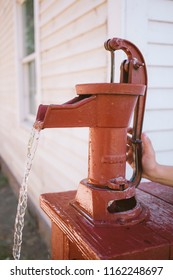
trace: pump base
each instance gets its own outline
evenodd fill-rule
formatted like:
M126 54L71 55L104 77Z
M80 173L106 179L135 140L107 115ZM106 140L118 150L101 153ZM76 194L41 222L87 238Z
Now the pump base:
M51 220L52 224L52 259L87 259L94 260L99 259L103 260L118 259L149 259L147 260L155 259L173 259L173 189L169 187L152 183L142 183L136 191L137 200L141 203L142 202L149 210L150 214L145 221L139 223L134 225L115 226L97 226L92 223L71 205L71 201L76 197L76 191L71 191L59 193L50 193L41 195L41 206Z
M128 225L132 225L141 222L146 219L149 213L148 208L147 208L136 200L136 191L135 187L130 187L122 191L117 191L106 188L97 187L87 182L87 179L83 179L79 184L75 198L71 203L71 205L93 224L99 226L111 226Z

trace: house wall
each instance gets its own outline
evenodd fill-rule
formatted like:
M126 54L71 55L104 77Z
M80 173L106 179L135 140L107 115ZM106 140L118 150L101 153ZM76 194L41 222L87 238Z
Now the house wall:
M157 153L158 160L162 163L173 164L173 84L172 80L173 66L172 54L173 46L172 21L173 1L165 0L146 0L142 1L132 0L90 0L84 1L70 0L66 1L62 0L39 0L37 14L37 45L39 85L38 103L48 104L52 103L60 104L75 96L75 83L106 82L109 78L109 56L103 47L104 41L113 36L125 38L135 43L143 53L147 64L149 80L149 87L144 126L152 140ZM22 121L20 113L21 102L19 61L19 47L16 5L16 1L6 0L0 0L0 134L0 156L4 160L19 183L22 181L26 156L26 150L32 124ZM46 129L41 132L38 148L34 159L28 190L29 196L41 216L46 219L44 214L39 207L39 197L41 193L48 192L63 191L77 188L78 182L87 176L88 128L62 129Z
M1 1L0 4L0 70L0 155L9 165L15 176L20 178L20 168L23 169L23 164L25 156L25 147L26 143L25 141L28 136L28 132L21 130L19 123L18 112L19 108L17 92L16 65L16 56L15 33L15 21L14 12L13 1L8 0L6 1Z
M158 161L163 164L169 164L173 165L173 81L172 77L173 73L173 60L172 56L173 46L173 18L172 14L173 10L173 1L164 0L139 1L135 0L131 1L127 0L126 5L125 19L126 23L125 33L125 37L137 44L141 50L146 60L148 75L148 92L144 125L144 129L152 141Z
M40 1L40 40L41 82L42 102L47 104L54 103L60 104L74 97L75 95L75 87L76 83L99 82L106 80L106 57L103 44L106 35L107 9L105 0L88 1L85 5L83 1L71 1ZM47 139L51 139L51 147L47 142L41 152L42 159L48 167L42 177L42 186L46 192L48 184L50 190L54 190L75 189L80 179L87 177L87 151L88 129L84 128L77 129L73 128L71 129L55 129L50 131L46 130L43 133ZM50 185L50 176L51 174L52 184Z
M169 164L173 165L173 78L172 80L173 72L173 59L172 55L173 47L173 19L172 15L173 9L173 1L164 1L156 2L154 0L148 3L149 18L148 23L148 55L147 55L150 80L150 96L147 103L148 115L146 122L147 129L150 131L151 139L153 140L159 161L165 164ZM154 121L152 127L150 121L152 118Z

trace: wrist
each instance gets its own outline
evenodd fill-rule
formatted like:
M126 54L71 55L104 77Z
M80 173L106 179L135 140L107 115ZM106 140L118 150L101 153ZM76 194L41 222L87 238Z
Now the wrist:
M150 172L143 177L145 178L153 182L154 182L170 186L173 186L173 166L168 166L157 164L156 164L154 168L150 170Z
M156 163L155 164L155 165L146 172L143 173L143 178L147 179L151 181L158 182L156 181L160 181L160 178L162 178L162 168L160 164Z

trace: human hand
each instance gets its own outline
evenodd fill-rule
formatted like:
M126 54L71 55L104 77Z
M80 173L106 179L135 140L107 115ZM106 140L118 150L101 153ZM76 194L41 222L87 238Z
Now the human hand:
M144 178L151 179L154 175L155 171L157 168L158 163L156 162L156 158L154 149L152 145L151 141L145 133L142 133L141 137L142 141L142 170L143 168L142 177ZM130 165L133 169L134 167L134 162L132 144L131 140L132 134L132 128L129 128L128 130L127 143L127 161Z

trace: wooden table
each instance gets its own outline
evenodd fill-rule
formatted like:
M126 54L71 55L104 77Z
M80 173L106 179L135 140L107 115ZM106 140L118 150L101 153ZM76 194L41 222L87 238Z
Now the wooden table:
M145 205L149 210L149 216L145 221L135 225L129 226L99 226L94 225L74 208L70 203L75 197L76 191L71 191L55 193L49 193L41 195L40 200L41 207L52 221L52 259L57 259L61 260L66 259L92 259L94 260L99 259L103 260L116 259L136 259L140 260L149 259L173 259L173 188L153 183L141 183L136 192L137 200Z

